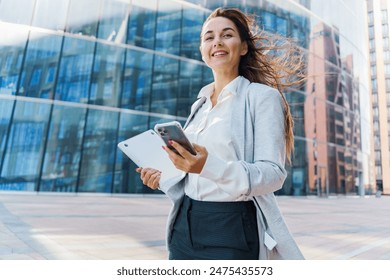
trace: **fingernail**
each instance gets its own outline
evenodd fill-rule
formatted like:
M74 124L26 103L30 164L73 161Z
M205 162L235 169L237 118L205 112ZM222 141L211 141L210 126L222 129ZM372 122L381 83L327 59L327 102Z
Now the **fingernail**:
M173 142L172 140L171 140L168 141L172 146Z

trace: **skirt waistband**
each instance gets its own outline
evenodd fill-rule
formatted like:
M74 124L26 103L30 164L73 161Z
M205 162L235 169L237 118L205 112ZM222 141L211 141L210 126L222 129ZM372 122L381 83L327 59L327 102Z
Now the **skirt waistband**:
M213 212L251 212L256 211L256 208L254 202L250 200L250 201L225 202L200 201L192 199L185 194L183 202L183 206L192 210L198 211Z

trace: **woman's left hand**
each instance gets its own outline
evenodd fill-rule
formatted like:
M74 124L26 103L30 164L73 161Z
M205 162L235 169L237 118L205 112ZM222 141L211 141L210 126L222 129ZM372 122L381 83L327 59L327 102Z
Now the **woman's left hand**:
M188 173L195 173L200 174L205 164L208 154L207 149L204 147L196 144L192 144L197 154L193 155L177 142L171 140L170 143L178 152L178 154L173 151L166 146L163 146L164 150L167 152L170 159L177 168Z

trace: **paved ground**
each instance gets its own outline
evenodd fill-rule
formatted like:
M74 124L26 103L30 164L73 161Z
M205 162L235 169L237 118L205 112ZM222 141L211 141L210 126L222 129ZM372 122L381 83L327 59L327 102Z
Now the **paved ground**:
M109 259L113 260L122 259L167 259L164 239L166 218L171 203L163 196L116 196L94 195L66 195L11 192L0 192L0 259L13 260L47 259L74 260L85 259L90 260ZM390 196L382 196L381 198L369 197L338 197L328 198L306 197L277 197L279 205L292 232L307 259L321 259L325 260L340 259L390 260Z

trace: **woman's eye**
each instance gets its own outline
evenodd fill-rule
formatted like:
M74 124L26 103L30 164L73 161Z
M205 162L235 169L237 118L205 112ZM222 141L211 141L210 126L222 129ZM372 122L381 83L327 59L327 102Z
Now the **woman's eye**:
M207 37L203 39L206 41L208 41L214 39L211 37Z
M230 34L225 34L224 36L225 38L229 38L233 36Z

